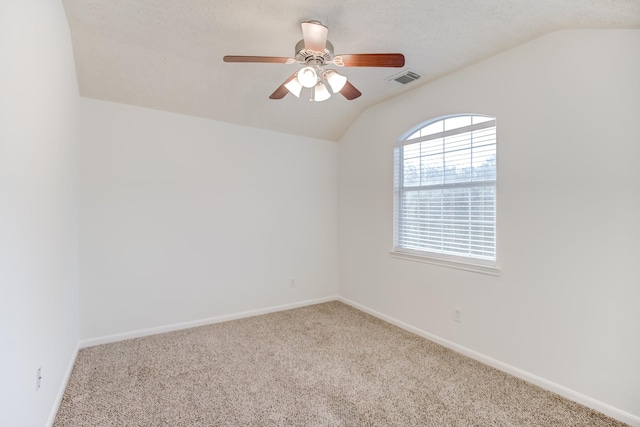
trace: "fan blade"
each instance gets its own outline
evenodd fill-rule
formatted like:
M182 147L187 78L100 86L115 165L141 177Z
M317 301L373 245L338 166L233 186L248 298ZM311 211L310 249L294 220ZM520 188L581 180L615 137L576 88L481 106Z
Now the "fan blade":
M237 63L286 63L291 58L285 57L278 57L256 56L224 56L223 59L224 62Z
M301 23L305 48L307 50L320 53L324 53L326 46L328 32L328 28L319 22L317 21L306 21Z
M346 66L382 67L403 67L405 63L404 55L399 53L374 53L370 54L355 54L339 55L345 67Z
M340 90L340 94L341 94L348 100L352 100L357 98L361 96L361 92L356 88L348 81L347 80L344 87Z
M296 77L297 72L295 73L294 73L285 80L269 97L271 99L275 100L284 98L289 92L289 91L285 86L287 83Z

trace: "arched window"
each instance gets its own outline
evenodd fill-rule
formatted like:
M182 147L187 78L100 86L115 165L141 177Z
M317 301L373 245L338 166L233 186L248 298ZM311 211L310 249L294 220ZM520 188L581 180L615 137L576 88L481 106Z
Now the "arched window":
M394 152L394 252L427 257L447 261L495 266L496 256L496 119L485 115L461 114L433 119L408 132L408 136L396 142Z

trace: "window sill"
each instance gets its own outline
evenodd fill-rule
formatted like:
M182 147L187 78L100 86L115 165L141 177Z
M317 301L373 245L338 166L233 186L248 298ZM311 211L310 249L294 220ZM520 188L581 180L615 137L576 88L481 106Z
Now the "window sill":
M488 265L477 263L441 258L436 255L432 256L403 252L392 250L389 254L394 258L412 261L421 262L446 267L496 276L499 276L501 272L498 266Z

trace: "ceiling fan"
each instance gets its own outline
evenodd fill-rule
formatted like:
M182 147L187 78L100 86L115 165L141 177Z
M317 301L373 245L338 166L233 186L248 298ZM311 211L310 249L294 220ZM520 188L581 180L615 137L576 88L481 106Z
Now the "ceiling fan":
M348 101L360 97L361 92L350 83L345 76L339 74L336 70L325 67L332 65L339 67L403 67L405 62L404 55L399 53L378 53L334 55L334 47L327 38L328 28L320 22L312 21L301 22L303 37L295 46L295 57L245 56L224 56L224 62L237 63L272 63L299 64L305 66L291 75L268 97L272 99L283 99L289 92L299 98L303 88L312 89L311 101L324 101L332 95L327 88L327 83L333 93L341 93Z

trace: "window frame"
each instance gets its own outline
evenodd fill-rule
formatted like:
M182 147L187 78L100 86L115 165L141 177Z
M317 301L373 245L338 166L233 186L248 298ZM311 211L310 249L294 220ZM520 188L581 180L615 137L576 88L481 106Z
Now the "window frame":
M476 113L457 113L448 115L439 116L420 123L405 132L393 143L393 243L390 255L394 258L427 263L436 265L497 276L501 273L498 264L498 253L497 224L498 220L497 207L497 117ZM397 170L398 166L396 158L397 150L412 144L418 144L426 140L441 138L448 136L466 133L458 130L465 128L469 132L495 126L495 150L496 174L493 180L480 182L481 185L493 185L494 211L494 259L479 258L457 254L442 253L426 249L422 250L396 246L398 229L401 219L399 212L399 190L406 186L399 186L397 180L402 179L402 171ZM472 124L444 131L444 120L456 117L481 117L489 119L476 124ZM429 135L408 139L417 132L438 122L443 122L443 131L432 134L437 136L429 139ZM462 182L457 182L451 187L466 188L471 188L476 181L469 180ZM485 122L493 122L493 126L487 126ZM447 152L443 148L443 154Z

